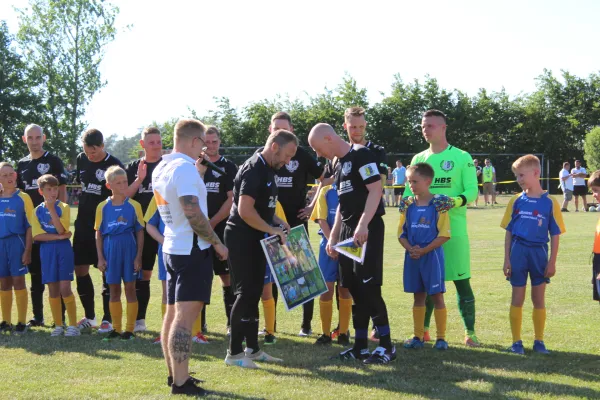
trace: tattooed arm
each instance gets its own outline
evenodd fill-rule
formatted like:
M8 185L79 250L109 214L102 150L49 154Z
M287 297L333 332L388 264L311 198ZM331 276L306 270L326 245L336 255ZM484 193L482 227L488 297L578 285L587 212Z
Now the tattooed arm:
M198 197L194 195L186 195L179 198L180 203L187 219L194 232L198 235L198 237L212 244L219 257L223 260L227 259L228 253L227 249L213 230L210 225L209 221L200 209Z

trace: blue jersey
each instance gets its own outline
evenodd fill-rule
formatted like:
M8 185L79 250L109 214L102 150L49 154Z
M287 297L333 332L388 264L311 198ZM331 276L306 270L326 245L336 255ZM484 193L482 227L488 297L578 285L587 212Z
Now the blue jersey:
M144 221L148 224L155 226L158 230L161 235L164 235L165 224L164 223L157 208L156 202L153 196L144 215Z
M335 185L328 185L321 189L316 205L310 217L310 219L314 221L321 220L326 220L329 228L332 228L335 221L335 217L339 202L339 197ZM323 237L323 232L319 230L319 234Z
M418 245L422 247L426 246L438 237L450 237L450 220L447 212L436 206L435 202L436 198L434 196L427 206L419 206L414 202L410 203L407 208L401 211L398 227L398 237L407 239L411 246Z
M99 204L96 210L95 229L100 232L102 236L120 235L126 233L134 233L144 228L144 222L141 205L134 200L126 198L123 204L117 206L113 205L111 198L109 196L106 200Z
M16 235L24 235L30 226L30 221L33 211L33 204L31 198L25 193L19 190L18 190L10 197L0 198L0 239Z
M559 235L565 232L565 228L559 203L545 191L539 198L529 197L524 191L520 194L516 195L511 198L506 208L504 216L501 223L501 227L511 232L513 239L518 239L526 244L533 245L542 245L547 244L549 240L549 236Z
M47 208L45 202L43 202L34 210L34 216L32 219L32 233L34 240L37 235L44 234L58 234L58 231L52 223L52 219L50 213ZM57 200L55 203L55 210L64 229L68 232L70 225L70 209L68 205Z

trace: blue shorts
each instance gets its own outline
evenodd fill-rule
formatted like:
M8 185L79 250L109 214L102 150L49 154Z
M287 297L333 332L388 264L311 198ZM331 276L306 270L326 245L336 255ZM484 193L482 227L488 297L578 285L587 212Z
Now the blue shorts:
M444 256L443 247L438 248L422 256L416 260L411 258L407 251L405 255L403 278L404 286L404 291L408 293L421 293L425 292L429 295L434 295L440 293L445 293L445 277Z
M328 255L326 250L326 246L328 242L326 239L322 238L320 242L319 259L319 266L323 274L324 278L326 282L336 282L339 277L339 265L338 261L333 259Z
M167 279L167 273L164 261L162 249L162 245L160 244L159 243L157 256L158 260L158 279L161 281L166 281Z
M25 237L18 235L13 235L0 239L0 278L22 276L28 273L28 267L22 264L22 258L25 247Z
M52 242L42 242L40 245L40 254L42 274L42 284L54 283L62 281L73 281L74 277L74 270L75 266L73 249L69 239Z
M550 283L550 279L543 276L548 263L548 245L538 246L528 246L517 240L513 240L510 253L511 273L509 280L512 286L519 287L523 287L527 285L527 276L529 275L532 286L537 286L543 283Z
M265 285L270 283L274 283L275 281L272 273L270 268L268 264L267 265L265 270L264 283Z
M125 283L134 281L139 278L141 271L137 273L134 272L134 261L137 254L137 243L133 232L128 232L118 235L106 235L103 239L103 252L107 265L105 273L107 284L121 284L121 280Z

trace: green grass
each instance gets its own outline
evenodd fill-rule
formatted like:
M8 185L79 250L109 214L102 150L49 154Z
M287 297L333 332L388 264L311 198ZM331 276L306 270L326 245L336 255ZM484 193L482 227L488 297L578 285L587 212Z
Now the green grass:
M552 354L548 356L533 355L530 351L533 339L529 299L524 308L523 336L527 352L525 357L514 356L503 351L511 342L508 314L511 290L502 273L504 231L498 227L504 208L499 207L492 209L469 209L469 231L472 248L472 284L477 298L477 332L484 345L481 349L467 349L462 345L463 327L457 311L454 286L450 284L447 291L449 352L436 352L428 346L419 352L401 349L400 342L412 333L411 295L403 293L401 281L403 253L395 237L397 214L390 208L385 218L387 225L384 297L387 303L393 339L398 345L398 360L389 366L365 366L328 360L342 349L335 345L324 349L313 346L315 338L303 339L296 336L301 320L301 308L287 313L279 303L277 344L268 348L268 352L285 360L283 365L263 365L260 371L251 371L225 366L223 361L226 351L225 322L219 279L214 280L213 303L207 310L210 345L194 345L191 367L219 397L237 399L388 398L600 398L600 343L596 338L598 307L591 299L591 274L590 255L597 216L591 213L565 213L567 233L562 237L556 276L547 290L548 321L545 340ZM160 348L150 343L160 329L160 283L153 276L151 301L147 322L150 331L131 342L102 342L97 334L73 338L50 338L50 328L31 331L23 337L0 335L0 391L2 398L165 398L170 391L165 384L166 372ZM96 312L101 312L100 273L92 271L97 290ZM313 325L315 333L320 331L319 312L317 303ZM311 233L314 249L317 241L316 227L312 225ZM49 308L46 304L46 319L50 319Z

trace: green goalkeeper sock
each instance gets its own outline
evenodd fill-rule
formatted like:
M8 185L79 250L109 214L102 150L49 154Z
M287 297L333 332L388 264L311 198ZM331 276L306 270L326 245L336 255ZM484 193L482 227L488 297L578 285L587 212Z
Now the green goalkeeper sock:
M424 330L427 331L429 330L431 319L434 309L434 303L431 297L427 295L426 300L426 310L425 317Z
M456 287L458 304L459 310L464 324L465 330L471 334L474 334L475 330L475 299L470 283L470 279L464 279L466 280L453 281Z

